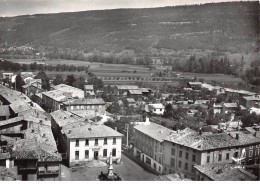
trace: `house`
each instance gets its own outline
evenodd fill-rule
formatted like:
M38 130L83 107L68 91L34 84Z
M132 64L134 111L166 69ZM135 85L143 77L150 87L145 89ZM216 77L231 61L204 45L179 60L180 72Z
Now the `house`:
M62 159L61 155L57 151L56 143L53 137L50 126L41 125L33 123L25 132L25 138L18 140L14 143L13 150L11 151L11 155L14 159L14 164L17 168L18 176L20 180L31 180L35 181L36 180L40 181L59 180L60 166Z
M59 146L59 150L66 155L66 162L68 166L83 165L95 159L99 159L105 161L112 151L113 159L115 161L121 159L121 143L123 135L114 130L109 127L102 125L95 124L88 120L70 112L59 110L51 113L52 119L52 127L55 137L58 142Z
M74 87L64 84L60 84L52 87L54 90L58 90L66 93L70 93L73 98L84 98L84 91L78 88Z
M162 115L164 113L165 107L160 103L156 103L158 104L148 104L148 108L149 112L153 114Z
M32 73L34 72L21 72L21 75L22 79L28 78L29 77L33 78L36 76Z
M7 105L0 105L0 121L9 119L10 115L9 106Z
M141 90L139 89L131 90L131 89L127 91L127 96L133 96L131 97L138 96L142 96L142 94L143 94Z
M247 108L257 107L257 105L260 101L260 98L253 96L245 96L241 98L240 99L240 104Z
M104 114L105 112L105 101L101 98L92 98L94 99L86 98L82 98L80 99L73 99L65 101L62 105L62 109L69 111L84 110L91 110Z
M215 104L214 102L213 107L213 109L214 115L218 113L221 113L222 109L222 104Z
M146 96L150 94L151 94L152 90L149 88L140 88L140 90L144 96Z
M139 90L139 87L135 85L115 85L114 88L114 94L118 96L119 95L124 95L126 96L128 91L131 90Z
M161 174L163 173L163 140L172 133L175 132L158 124L150 122L148 118L146 118L146 121L140 123L136 122L135 124L139 124L135 126L134 127L134 138L135 142L134 147L134 155L140 160L152 168L157 172Z
M126 98L126 100L129 106L135 106L136 105L136 101L132 98Z
M188 82L187 85L188 88L192 88L194 90L201 90L202 86L202 82Z
M198 132L192 130L188 128L183 129L185 130L178 131L165 138L163 143L164 149L164 158L163 162L165 174L172 173L178 173L185 176L183 178L188 178L192 180L196 180L194 165L201 165L215 163L232 163L233 161L232 157L236 158L240 157L243 149L247 150L251 150L250 147L252 147L257 150L260 144L260 139L249 134L244 134L242 135L235 133L235 138L232 134L222 133L215 133L217 134L209 133L202 133L202 131ZM252 155L246 154L246 163L251 159L256 159L260 156L255 151Z
M41 79L33 79L31 80L27 80L27 83L26 84L22 86L22 91L25 95L30 96L35 95L33 94L39 93L43 91L42 87L42 83Z
M224 103L223 102L222 107L221 113L225 114L232 113L236 112L238 109L238 104L236 103Z
M256 181L258 177L245 170L240 166L236 164L231 164L223 163L219 164L213 163L215 164L195 165L194 167L197 181Z
M205 105L210 103L210 100L197 100L193 103L196 105L198 105L205 104Z
M85 98L86 97L91 97L95 96L94 87L93 85L84 85Z
M253 107L251 108L250 109L250 114L254 112L255 113L258 115L260 115L260 108L257 108Z
M3 74L3 79L8 79L10 82L13 75L13 73L3 73L2 76Z

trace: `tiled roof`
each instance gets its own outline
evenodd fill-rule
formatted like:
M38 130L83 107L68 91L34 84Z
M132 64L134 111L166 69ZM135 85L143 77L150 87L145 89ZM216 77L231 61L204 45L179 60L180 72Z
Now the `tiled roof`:
M77 97L82 98L84 95L84 91L78 88L74 87L64 84L59 84L59 85L52 87L56 90L57 90L68 93L71 93L73 97L79 96Z
M202 82L187 82L191 85L202 85Z
M0 105L0 116L10 116L9 106L7 105Z
M30 108L31 110L31 106L30 106L25 102L21 100L20 101L16 101L16 102L10 104L10 108L14 111L15 114L18 113L29 110Z
M14 123L20 121L24 120L24 117L20 116L21 117L17 117L2 121L0 121L0 126L2 126Z
M228 164L222 163L224 164L214 164L196 165L194 166L196 169L208 177L215 181L249 181L256 180L257 178L257 177L250 173L242 169L237 167L237 165L232 164Z
M238 106L238 104L236 103L224 103L223 106L225 106L227 108L237 108Z
M118 85L116 86L118 89L125 90L130 90L139 89L139 87L135 85Z
M77 115L70 112L61 110L58 110L51 113L52 118L56 121L56 123L60 126L58 127L62 127L70 123L79 122L77 121L82 121L85 119Z
M87 104L92 105L105 105L105 101L101 98L95 98L91 99L87 98L83 98L79 99L75 99L64 102L64 104L69 105L89 105Z
M107 126L103 125L98 125L86 124L86 125L75 127L77 128L67 129L64 132L68 138L72 139L75 138L88 138L111 137L122 137L123 135L111 128Z
M14 101L19 101L21 100L27 102L31 102L31 100L24 94L20 92L13 90L12 90L8 88L5 87L1 89L0 95L11 104L12 103L16 102Z
M73 96L70 95L72 94L66 93L62 92L64 91L57 90L53 90L51 91L43 92L42 95L48 96L50 98L56 101L61 102L68 100L66 99Z
M136 101L132 98L126 98L127 102L130 103L135 103Z
M135 94L136 95L142 95L142 91L138 89L133 89L135 90L129 90L129 93L133 95Z
M245 141L241 140L243 139L238 139L238 140L231 136L225 133L218 133L210 135L199 135L199 133L188 128L184 128L186 129L180 131L177 133L173 134L165 139L165 140L178 144L198 150L202 151L204 150L208 150L224 148L246 145L254 143L260 143L260 140L252 139L248 139Z
M148 106L156 109L160 108L164 108L163 104L159 103L157 104L148 104Z
M256 142L260 143L260 139L256 137L252 134L247 132L248 131L234 131L227 133L230 134L231 137L236 138L236 134L238 134L239 137L238 140L240 144L249 144L256 143Z
M167 137L170 135L176 131L174 131L172 130L157 124L150 122L150 124L143 124L137 125L133 128L135 129L161 142Z

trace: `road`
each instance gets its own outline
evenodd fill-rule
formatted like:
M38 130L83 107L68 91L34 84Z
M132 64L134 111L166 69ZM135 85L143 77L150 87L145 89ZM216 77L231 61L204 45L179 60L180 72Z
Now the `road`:
M122 154L121 163L120 165L114 164L113 163L114 171L114 172L118 174L124 182L125 181L153 181L156 177L156 175L144 170L144 169ZM61 170L61 180L64 181L98 181L98 176L101 172L102 171L103 173L107 173L107 167L95 168L89 168L85 167L77 168L76 170L72 171L73 170L62 165Z

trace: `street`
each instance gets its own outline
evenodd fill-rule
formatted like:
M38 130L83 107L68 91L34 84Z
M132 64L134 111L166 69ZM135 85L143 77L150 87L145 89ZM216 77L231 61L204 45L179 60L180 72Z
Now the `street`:
M122 161L120 165L113 164L114 170L114 172L118 174L124 182L125 181L151 181L155 179L156 175L153 174L147 171L146 171L138 165L122 154ZM68 180L76 181L98 181L98 176L101 172L102 171L103 173L107 173L107 167L97 168L78 167L73 172L71 168L68 168L62 165L61 170L61 180L64 181L70 181Z

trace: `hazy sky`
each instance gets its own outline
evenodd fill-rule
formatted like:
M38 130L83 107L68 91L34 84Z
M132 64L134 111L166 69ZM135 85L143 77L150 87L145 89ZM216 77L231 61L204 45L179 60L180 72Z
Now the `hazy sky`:
M143 8L156 7L171 6L189 4L195 4L216 2L231 1L235 1L233 0L175 0L0 0L0 16L12 16L29 14L44 13L70 12L76 11L95 10L106 9L129 8ZM252 1L254 0L249 0Z

